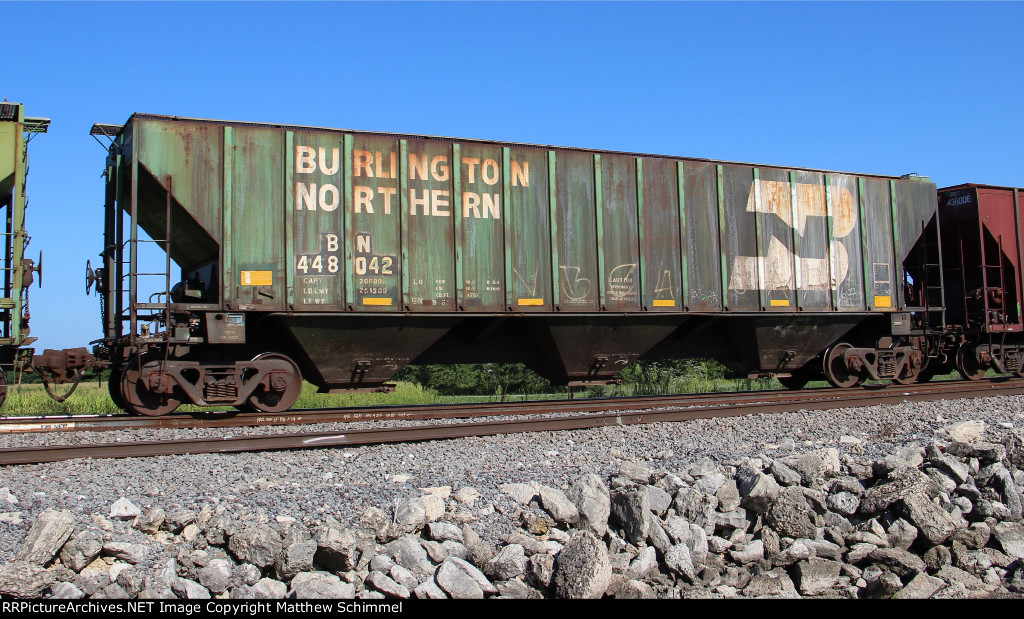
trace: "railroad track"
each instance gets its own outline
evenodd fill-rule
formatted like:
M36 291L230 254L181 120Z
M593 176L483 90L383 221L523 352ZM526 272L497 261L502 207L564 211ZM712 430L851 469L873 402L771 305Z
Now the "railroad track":
M835 399L863 391L856 389L818 389L801 392L765 391L632 397L595 398L568 400L538 400L523 402L495 402L456 404L444 404L291 410L284 413L247 413L236 411L223 411L179 414L157 417L122 415L73 415L0 418L0 434L19 433L93 431L109 431L130 429L220 427L245 427L367 421L451 419L493 416L556 413L571 408L578 412L594 412L614 408L618 410L636 410L667 406L703 406L725 402L764 401L768 399L806 399L808 393L814 393L819 397Z
M609 426L681 421L719 417L891 404L913 401L1019 395L1024 394L1024 379L997 379L974 382L954 381L877 389L821 389L787 392L756 392L613 399L542 401L510 405L497 403L446 408L447 412L425 409L441 407L416 407L409 417L397 417L398 409L389 409L393 414L384 418L459 418L511 416L519 418L321 432L303 432L158 441L122 442L0 449L0 465L43 463L78 458L112 458L297 449L420 441L526 432L597 428ZM293 416L317 415L316 422L328 422L331 415L346 415L342 421L355 421L352 410L345 411L299 412Z
M894 386L874 385L847 389L823 388L798 391L771 391L729 392L632 397L589 398L570 400L537 400L525 402L492 402L459 404L399 405L326 409L300 409L279 413L247 413L234 410L176 414L158 417L123 415L70 415L27 417L0 417L0 435L16 433L94 431L110 431L126 429L248 427L367 421L453 419L508 415L524 415L562 412L570 408L578 412L597 412L613 408L617 410L640 410L662 407L685 407L775 401L805 401L809 399L837 400L881 389L897 391ZM963 381L931 382L929 389L954 389L954 385L963 385ZM909 387L899 387L899 393L908 392Z

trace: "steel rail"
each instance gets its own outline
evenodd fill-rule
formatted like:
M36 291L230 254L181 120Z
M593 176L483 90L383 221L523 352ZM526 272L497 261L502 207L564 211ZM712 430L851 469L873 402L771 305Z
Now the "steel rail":
M846 389L824 388L795 391L775 390L771 391L729 392L628 397L592 398L565 400L537 400L525 402L490 402L455 404L402 405L293 410L282 413L248 413L225 411L176 414L162 417L146 417L123 415L71 415L36 417L14 417L0 418L0 434L34 432L104 431L151 428L197 428L291 425L364 421L467 418L500 415L536 414L564 410L569 406L580 412L605 410L611 407L624 410L634 410L666 406L688 406L770 400L793 401L811 398L840 399L865 392L864 386ZM944 381L935 383L896 387L901 392L917 389L963 389L963 381ZM891 390L894 386L870 385L867 390L887 388Z
M598 414L579 414L506 420L498 420L329 432L299 433L156 441L0 449L0 464L8 465L50 462L79 458L113 458L281 450L364 445L446 439L539 431L584 429L758 414L829 409L839 404L844 408L947 399L952 395L967 398L1019 395L1024 394L1024 380L962 384L958 393L947 388L906 390L865 390L843 397L839 403L835 398L765 402L743 402L722 406L713 405L679 408L632 411L617 410Z

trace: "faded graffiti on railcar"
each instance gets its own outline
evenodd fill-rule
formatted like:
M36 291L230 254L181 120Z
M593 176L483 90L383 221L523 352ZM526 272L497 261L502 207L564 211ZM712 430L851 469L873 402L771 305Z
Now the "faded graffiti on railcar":
M809 217L832 217L832 238L829 242L827 255L823 258L794 255L785 242L772 235L763 256L734 256L729 284L731 290L834 290L848 277L850 264L848 251L843 241L856 227L857 217L854 197L848 189L842 188L832 195L831 213L829 213L824 185L795 183L795 192L790 182L758 180L752 184L745 211L778 217L786 227L800 237L804 237ZM791 197L796 194L796 208Z

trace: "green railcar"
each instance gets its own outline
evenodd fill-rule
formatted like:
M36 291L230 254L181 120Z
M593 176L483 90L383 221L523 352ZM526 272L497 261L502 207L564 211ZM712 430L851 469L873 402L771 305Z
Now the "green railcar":
M6 397L7 387L7 374L16 369L31 366L32 349L28 348L37 338L29 337L29 287L42 266L25 256L30 238L26 232L25 222L28 203L26 189L29 166L28 144L33 137L48 130L50 119L26 117L23 104L3 101L0 105L0 205L3 209L6 223L0 232L3 237L2 281L3 287L0 297L0 406Z
M611 381L626 364L640 358L716 357L739 375L776 375L795 384L823 374L838 385L873 378L912 382L922 366L927 312L909 291L922 275L914 247L935 230L936 187L925 178L870 175L526 144L134 114L125 125L95 125L93 133L111 138L107 162L105 246L96 280L104 299L104 354L116 365L111 392L127 408L144 414L165 414L184 401L276 411L289 407L304 377L322 390L379 389L407 363L523 362L554 382L573 385ZM146 266L142 251L150 240L166 253L158 265Z

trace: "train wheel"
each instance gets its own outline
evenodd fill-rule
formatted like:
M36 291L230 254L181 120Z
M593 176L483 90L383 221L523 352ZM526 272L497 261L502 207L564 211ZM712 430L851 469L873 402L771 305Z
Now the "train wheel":
M120 410L128 410L127 404L122 393L122 382L121 384L122 371L119 367L111 370L108 380L108 391L112 401Z
M173 412L182 402L177 389L172 394L152 393L141 380L141 370L143 366L152 361L159 360L157 356L143 354L135 357L128 362L121 375L120 387L125 409L132 413L147 416L161 416Z
M964 342L959 346L956 356L956 368L963 378L974 381L980 380L984 375L986 370L977 359L976 350L974 346L968 342Z
M904 366L899 375L892 379L892 382L896 384L909 385L917 382L922 374L922 368L913 368L909 359L905 366ZM899 346L904 345L901 341L893 344L892 348Z
M827 379L833 386L841 388L849 388L863 383L865 379L861 373L853 371L848 367L843 357L844 352L853 348L849 343L838 343L829 348L824 355L823 371Z
M303 383L301 373L297 366L291 359L284 355L276 353L263 353L253 358L253 361L262 360L280 360L286 362L291 367L286 375L276 373L270 377L273 389L269 390L263 385L258 386L256 390L239 409L253 412L272 413L283 412L291 407L297 400L302 390Z

